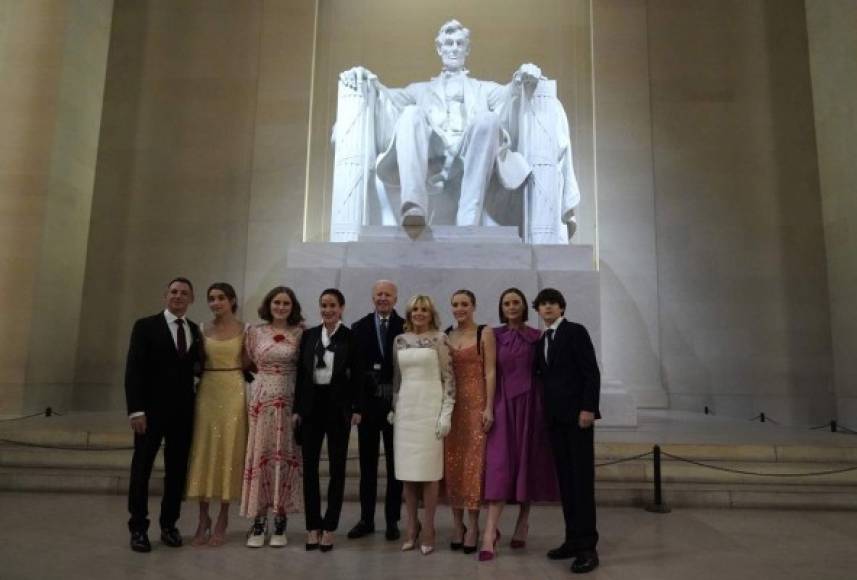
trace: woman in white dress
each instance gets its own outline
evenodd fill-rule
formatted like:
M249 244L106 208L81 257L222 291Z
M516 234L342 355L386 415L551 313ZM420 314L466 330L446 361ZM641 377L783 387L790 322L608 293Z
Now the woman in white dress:
M416 547L422 527L418 519L419 492L422 491L425 515L425 535L419 549L424 556L434 551L435 536L434 519L438 499L439 483L443 476L443 438L449 433L455 398L455 386L446 335L439 331L439 316L431 298L425 295L416 295L409 300L406 308L404 334L397 336L394 345L394 401L390 419L394 426L395 478L403 482L407 516L408 539L402 546L402 551L412 550Z

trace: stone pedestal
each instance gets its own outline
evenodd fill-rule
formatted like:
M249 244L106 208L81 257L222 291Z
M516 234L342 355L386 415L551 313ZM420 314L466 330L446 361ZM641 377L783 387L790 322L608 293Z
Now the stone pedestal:
M426 228L411 233L402 228L372 227L360 233L363 241L343 243L304 243L290 249L284 283L293 288L301 301L307 325L319 324L317 299L323 289L330 287L339 288L346 296L345 323L351 324L371 310L371 286L378 278L390 279L399 286L398 311L403 314L408 298L417 293L429 294L435 301L445 327L453 323L448 299L454 291L463 288L473 291L477 298L477 321L495 326L499 324L498 302L502 291L510 287L518 287L531 301L542 287L554 287L562 291L567 301L566 317L587 326L600 362L601 353L600 276L595 268L592 246L533 246L524 244L504 228ZM618 382L601 391L604 403L602 426L636 426L636 406L633 399ZM530 309L529 324L539 327L537 315Z

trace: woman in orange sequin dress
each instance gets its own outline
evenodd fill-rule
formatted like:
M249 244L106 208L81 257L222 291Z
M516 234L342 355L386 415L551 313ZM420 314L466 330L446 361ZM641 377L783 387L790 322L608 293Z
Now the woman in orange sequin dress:
M456 405L453 411L451 431L445 442L444 457L444 485L445 495L452 509L454 524L454 534L449 546L454 550L462 549L466 555L475 552L479 535L479 512L483 490L486 434L493 424L493 403L495 388L495 342L493 332L482 332L483 328L474 322L475 295L470 290L459 290L452 295L451 304L457 327L449 330L449 343L457 391ZM464 511L468 513L468 526L464 524Z

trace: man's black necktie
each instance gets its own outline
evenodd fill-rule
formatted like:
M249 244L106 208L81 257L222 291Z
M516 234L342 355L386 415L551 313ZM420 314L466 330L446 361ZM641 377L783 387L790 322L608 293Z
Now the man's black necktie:
M382 356L385 356L385 351L388 333L389 327L389 318L381 318L379 331L380 337L380 343L381 352Z
M546 341L547 347L545 359L549 364L551 360L553 337L556 329L551 328L546 331Z
M177 351L180 357L186 356L187 350L187 342L186 333L184 327L185 320L179 318L175 321L178 326L177 331L177 339L176 341Z

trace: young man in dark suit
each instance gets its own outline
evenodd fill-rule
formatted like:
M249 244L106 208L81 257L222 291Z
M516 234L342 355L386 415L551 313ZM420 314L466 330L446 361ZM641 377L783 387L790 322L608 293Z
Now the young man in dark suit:
M562 294L556 289L549 288L541 290L532 304L545 324L546 330L537 344L536 371L542 382L549 435L557 469L566 530L564 543L547 554L550 559L576 558L570 568L573 573L588 573L598 566L596 516L594 489L594 421L599 418L600 374L592 342L585 327L564 319L566 303Z
M361 518L348 534L349 539L361 538L375 531L374 520L377 496L377 477L379 454L379 441L383 439L386 464L386 490L385 499L386 539L392 541L399 539L400 535L398 527L402 501L402 483L395 479L393 451L393 426L386 420L392 405L393 360L393 342L396 336L402 334L404 321L394 310L397 299L397 287L392 281L379 280L372 287L372 299L375 309L351 326L357 340L362 347L367 373L366 408L361 422L358 428Z
M160 514L161 542L168 546L177 547L182 546L182 538L176 527L184 492L193 426L194 404L194 378L201 368L202 354L200 331L197 325L186 318L187 309L193 301L193 287L189 280L179 277L170 281L165 292L165 311L137 320L132 331L126 364L125 385L128 417L134 434L134 449L131 467L128 506L131 515L128 525L131 533L130 548L138 552L149 552L151 548L148 537L148 486L153 465L161 443L165 442L164 460L165 464L164 490Z

